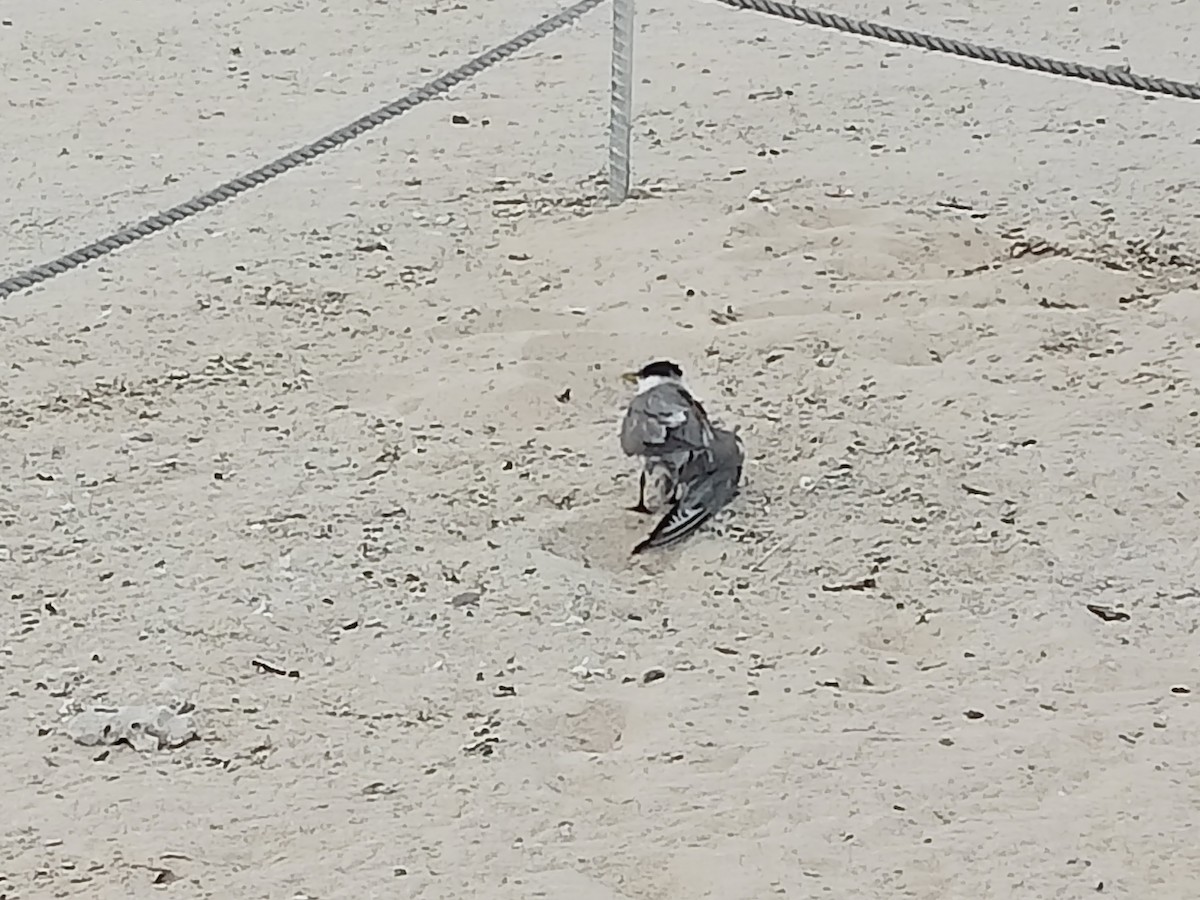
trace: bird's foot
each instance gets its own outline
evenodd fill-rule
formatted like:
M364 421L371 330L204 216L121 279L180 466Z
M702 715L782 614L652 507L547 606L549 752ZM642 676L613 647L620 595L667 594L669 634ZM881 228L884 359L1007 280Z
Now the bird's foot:
M653 515L654 511L648 508L643 502L639 502L637 505L628 507L625 509L644 515Z

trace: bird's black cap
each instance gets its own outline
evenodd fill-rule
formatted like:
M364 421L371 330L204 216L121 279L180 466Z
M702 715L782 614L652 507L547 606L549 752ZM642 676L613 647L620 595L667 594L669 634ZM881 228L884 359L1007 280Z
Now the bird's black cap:
M656 376L672 378L681 378L683 373L681 368L676 364L672 362L664 360L648 363L637 373L640 378L644 378Z

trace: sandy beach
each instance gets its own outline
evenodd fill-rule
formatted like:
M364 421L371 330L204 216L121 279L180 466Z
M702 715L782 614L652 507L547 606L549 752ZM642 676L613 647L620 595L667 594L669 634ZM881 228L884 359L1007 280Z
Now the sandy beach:
M638 5L633 199L613 209L604 202L611 9L607 4L453 91L234 201L0 303L0 566L6 606L0 645L0 900L138 897L485 900L747 900L821 898L1192 900L1200 858L1192 833L1200 816L1200 583L1200 105L882 45L696 0L643 1ZM327 134L562 8L544 0L307 3L6 0L0 24L0 279L45 262ZM629 557L649 523L631 512L638 471L617 444L626 370L662 356L679 361L715 420L741 429L750 455L742 494L712 526L675 550ZM1198 80L1189 4L1167 1L840 3L836 13L971 41L1181 80ZM195 740L140 748L77 742L68 722L78 710L160 704L194 722Z

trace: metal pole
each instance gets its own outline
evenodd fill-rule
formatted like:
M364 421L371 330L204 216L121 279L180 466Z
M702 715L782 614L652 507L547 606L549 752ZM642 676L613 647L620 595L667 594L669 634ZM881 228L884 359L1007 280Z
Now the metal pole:
M634 0L613 0L612 70L608 186L610 204L619 204L628 197L630 183L633 71L633 46Z

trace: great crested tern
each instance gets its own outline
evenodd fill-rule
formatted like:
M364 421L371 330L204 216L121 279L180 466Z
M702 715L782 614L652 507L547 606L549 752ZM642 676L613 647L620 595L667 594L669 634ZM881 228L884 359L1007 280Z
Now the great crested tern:
M624 379L638 386L621 426L621 446L626 455L643 457L644 463L640 478L638 503L629 509L646 514L654 512L646 504L647 480L655 479L656 506L679 499L680 471L699 454L707 455L713 443L713 428L704 409L685 385L681 368L673 362L662 360L648 363L639 371L624 374Z
M736 433L717 427L709 452L697 454L680 471L677 498L671 508L646 539L639 543L631 552L638 554L650 549L669 547L687 538L708 521L737 495L745 459L744 445Z

